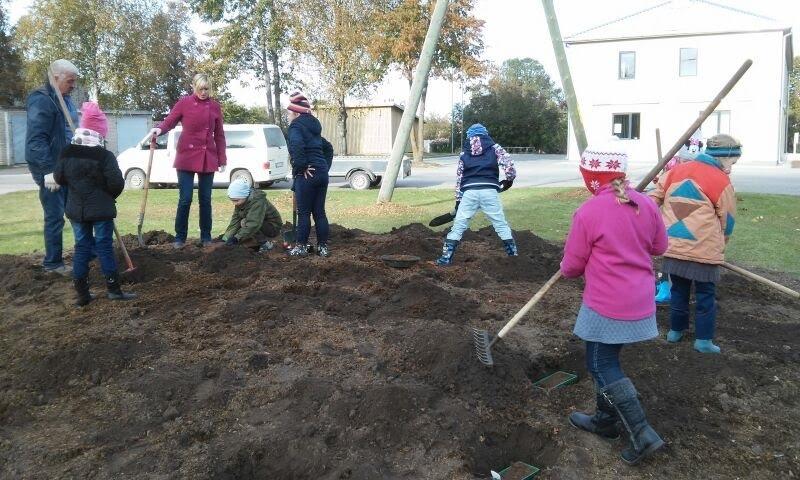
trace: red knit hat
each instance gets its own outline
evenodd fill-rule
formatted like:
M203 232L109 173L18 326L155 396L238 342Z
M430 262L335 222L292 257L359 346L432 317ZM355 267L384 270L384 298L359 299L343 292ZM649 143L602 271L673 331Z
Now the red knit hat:
M311 113L311 107L309 102L302 92L296 91L290 95L289 101L290 102L287 108L289 110L298 113Z
M96 102L83 102L81 109L80 127L98 132L103 138L107 137L108 129L108 122L105 114Z
M598 189L603 186L618 178L625 178L626 174L628 159L627 154L623 148L620 141L614 137L614 140L598 145L590 145L583 153L581 157L580 170L585 182L587 188L591 193L596 194Z

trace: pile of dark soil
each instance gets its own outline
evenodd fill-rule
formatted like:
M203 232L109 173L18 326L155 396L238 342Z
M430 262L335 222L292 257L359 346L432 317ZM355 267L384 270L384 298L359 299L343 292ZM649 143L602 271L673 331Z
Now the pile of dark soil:
M625 348L624 365L643 395L652 423L670 444L663 452L636 469L625 466L617 459L622 443L602 441L568 426L566 414L592 405L592 381L586 377L581 344L570 332L580 301L581 281L560 281L519 327L493 349L497 365L489 370L476 361L468 329L471 325L497 331L557 268L561 249L527 232L516 232L521 257L509 260L491 229L468 234L455 256L455 266L440 269L430 263L441 249L441 236L417 223L380 236L333 226L331 258L292 259L279 252L260 255L239 247L170 249L170 236L156 231L146 237L152 246L143 250L128 238L136 271L127 275L127 287L140 295L135 301L114 304L102 297L81 311L73 307L70 280L41 272L31 257L0 256L0 470L1 478L387 479L484 479L519 460L543 468L539 478L562 479L611 478L791 478L800 475L799 305L738 277L725 274L719 289L720 309L718 339L725 355L714 357L693 353L690 341L673 346L659 340ZM579 383L547 393L534 388L531 382L559 369L579 373ZM423 261L405 270L392 269L378 259L384 253L422 256ZM666 330L666 311L660 311L661 329ZM99 294L100 275L92 280Z

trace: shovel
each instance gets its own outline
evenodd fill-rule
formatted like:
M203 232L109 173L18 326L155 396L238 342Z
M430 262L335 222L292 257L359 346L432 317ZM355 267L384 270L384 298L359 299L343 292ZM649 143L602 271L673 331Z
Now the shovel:
M144 193L141 205L138 220L137 231L138 241L141 248L146 246L144 241L142 232L145 212L149 189L152 164L156 143L156 136L151 136L149 155L144 188Z
M490 337L486 330L474 328L472 330L476 353L479 360L486 366L492 366L494 363L491 351L492 346L504 337L540 300L554 284L558 281L561 276L560 271L557 271L536 293L512 318L500 331L496 336Z
M283 238L284 246L288 248L296 242L296 230L297 216L296 195L294 191L292 191L292 230L283 232Z
M119 247L123 254L127 267L128 268L121 273L124 274L134 271L136 268L133 264L128 252L122 240L116 225L114 225L114 232L116 236Z

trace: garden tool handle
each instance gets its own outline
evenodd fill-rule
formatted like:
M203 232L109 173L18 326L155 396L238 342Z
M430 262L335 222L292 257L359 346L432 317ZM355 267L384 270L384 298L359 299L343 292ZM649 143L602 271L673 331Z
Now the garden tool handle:
M144 190L137 224L137 229L139 236L139 241L144 247L141 237L141 233L143 225L149 190L152 165L156 144L156 137L151 135L148 162L145 178Z
M128 268L127 271L131 271L135 270L135 266L134 266L118 230L115 223L114 225L114 232L117 238L118 245L123 254L125 260Z
M561 276L560 270L554 274L518 312L512 318L500 331L492 341L492 344L505 336L507 332L511 330L540 300L559 279Z
M796 299L800 299L800 292L798 292L768 279L739 267L725 262L722 266L736 273L777 290Z

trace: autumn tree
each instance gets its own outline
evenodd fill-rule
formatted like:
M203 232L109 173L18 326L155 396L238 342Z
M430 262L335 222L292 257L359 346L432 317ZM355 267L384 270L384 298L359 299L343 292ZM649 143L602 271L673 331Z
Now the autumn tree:
M24 83L21 74L21 68L22 64L20 55L8 32L7 15L5 1L0 1L0 70L5 75L1 83L0 81L0 105L7 106L12 105L22 99L25 93Z
M562 91L556 87L540 63L530 58L506 60L487 82L474 89L470 102L465 108L463 114L463 122L465 126L478 122L484 124L497 142L507 147L516 146L532 147L539 151L550 153L563 153L566 149L567 121L566 108Z
M210 31L213 42L209 51L208 67L222 82L237 78L244 72L251 74L257 81L257 86L266 91L267 119L271 122L283 126L283 117L281 113L280 98L282 90L282 73L288 39L288 21L291 11L287 6L288 0L191 0L192 7L205 21L224 22L223 26Z
M484 72L484 65L479 58L484 48L482 33L484 22L472 15L476 0L451 0L448 7L433 60L431 76L446 78L450 80L478 77ZM416 69L435 3L427 0L395 0L389 10L381 16L381 41L373 44L372 51L375 56L383 59L398 68L411 87ZM412 131L412 142L415 162L422 162L424 131L425 121L420 121L417 132ZM424 119L427 90L427 85L423 92L418 112L420 119Z
M788 148L792 148L794 132L800 132L800 56L795 56L793 62L793 69L790 75L789 86L789 107L788 130Z
M378 18L385 13L386 4L378 0L321 0L306 2L295 0L291 7L303 15L295 15L293 28L294 34L291 43L296 52L303 56L310 67L309 77L325 99L329 100L337 108L338 144L343 154L347 154L347 114L345 102L348 97L364 97L376 83L383 78L387 67L385 63L371 54L370 46L379 39Z

